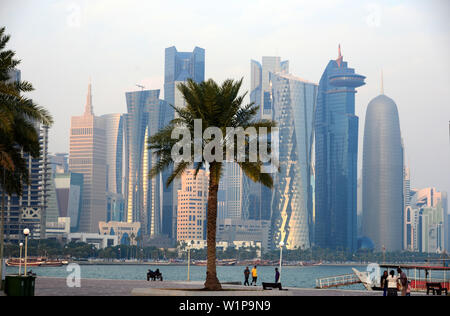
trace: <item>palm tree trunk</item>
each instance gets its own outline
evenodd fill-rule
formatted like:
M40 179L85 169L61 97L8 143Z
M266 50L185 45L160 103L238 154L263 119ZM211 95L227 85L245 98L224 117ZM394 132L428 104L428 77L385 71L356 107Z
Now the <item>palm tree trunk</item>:
M207 218L207 265L206 280L204 284L206 290L216 291L222 289L221 285L217 277L216 266L216 232L217 210L217 198L218 192L219 182L215 174L214 162L210 165L210 169L209 190L208 195Z

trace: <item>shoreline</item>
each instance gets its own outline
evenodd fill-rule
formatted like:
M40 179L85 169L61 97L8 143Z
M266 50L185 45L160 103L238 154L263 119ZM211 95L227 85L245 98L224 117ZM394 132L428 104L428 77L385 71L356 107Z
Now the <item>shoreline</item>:
M36 280L36 286L35 295L38 296L180 296L186 297L199 296L227 296L231 297L246 296L356 296L382 296L382 292L376 291L345 289L326 289L286 287L284 291L272 290L263 290L260 283L255 287L222 283L224 291L210 292L202 290L204 281L162 281L128 280L91 279L81 278L79 287L68 287L66 278L50 277L38 277ZM412 296L421 295L425 295L422 293L413 293Z
M154 262L94 262L78 261L68 262L70 263L75 263L79 265L142 265L175 266L188 266L188 263L176 263ZM365 266L374 262L366 262L362 263L358 262L352 263L326 263L306 265L286 264L282 264L283 267L306 267L329 266ZM217 264L216 267L223 267L221 266L230 267L237 266L244 267L250 265L254 265L254 263L237 263L233 265L227 265ZM388 264L395 265L399 265L410 264L411 262L400 263L396 262L397 263L385 263ZM258 266L278 266L278 264L269 265L267 264L255 264ZM191 263L190 266L206 266L202 264L199 265ZM422 262L417 262L414 264L420 263L424 263Z

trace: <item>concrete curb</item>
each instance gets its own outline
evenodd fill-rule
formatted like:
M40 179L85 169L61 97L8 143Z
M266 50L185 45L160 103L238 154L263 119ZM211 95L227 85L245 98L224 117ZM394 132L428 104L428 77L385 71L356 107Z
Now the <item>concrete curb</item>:
M243 296L292 296L294 295L293 291L265 290L253 290L227 289L223 291L209 291L199 290L169 289L147 288L134 288L131 293L132 296L191 296L195 297L198 296L202 297L207 296L224 296L228 297Z

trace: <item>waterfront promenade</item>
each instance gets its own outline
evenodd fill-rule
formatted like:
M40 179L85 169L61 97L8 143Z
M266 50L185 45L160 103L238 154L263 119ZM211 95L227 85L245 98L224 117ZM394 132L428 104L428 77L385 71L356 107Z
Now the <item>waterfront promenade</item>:
M327 290L319 289L287 288L287 291L271 290L263 291L261 286L256 286L248 287L240 285L222 285L226 291L214 292L201 291L204 282L196 281L186 282L174 281L153 281L148 282L144 280L111 280L89 279L82 279L80 288L74 287L67 287L65 278L44 277L38 277L36 280L35 295L38 296L381 296L382 292L373 292L354 290L328 289Z

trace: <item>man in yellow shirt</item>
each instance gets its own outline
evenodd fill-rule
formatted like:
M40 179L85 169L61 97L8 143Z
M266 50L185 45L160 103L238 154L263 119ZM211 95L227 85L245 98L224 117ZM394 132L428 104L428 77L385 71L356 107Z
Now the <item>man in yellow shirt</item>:
M253 285L253 282L256 287L257 279L257 268L255 265L254 267L251 271L252 277L252 281L250 285Z

